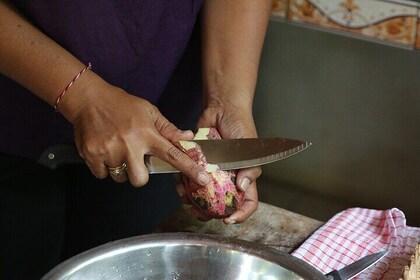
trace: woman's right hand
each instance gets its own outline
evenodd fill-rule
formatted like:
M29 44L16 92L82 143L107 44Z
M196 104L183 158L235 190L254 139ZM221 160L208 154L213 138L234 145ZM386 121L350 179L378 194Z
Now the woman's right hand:
M194 137L192 131L182 131L177 128L164 117L155 106L145 100L129 94L123 90L103 82L89 84L79 92L70 92L62 99L64 114L74 126L75 142L80 155L85 161L93 174L98 178L106 178L109 172L107 167L116 167L126 163L127 171L121 175L111 177L118 182L123 182L128 179L133 186L139 187L145 185L148 181L149 176L144 161L144 155L154 155L168 162L194 181L200 185L206 185L209 179L206 172L173 144L180 140L190 140ZM92 77L93 73L89 72L88 76Z
M144 100L129 94L118 88L111 86L92 71L86 71L74 83L60 101L58 110L74 125L75 141L80 154L85 160L93 174L99 178L105 178L108 173L108 167L116 167L125 162L128 168L126 173L117 177L112 177L116 181L121 182L129 179L133 186L143 186L148 180L148 173L144 163L144 154L154 155L168 162L196 182L202 185L208 178L206 173L188 157L174 146L172 142L194 138L192 132L182 132L162 116L155 106ZM16 9L10 1L0 0L0 27L2 39L0 43L0 73L14 80L51 105L55 104L57 97L73 78L85 65L70 53L40 31Z

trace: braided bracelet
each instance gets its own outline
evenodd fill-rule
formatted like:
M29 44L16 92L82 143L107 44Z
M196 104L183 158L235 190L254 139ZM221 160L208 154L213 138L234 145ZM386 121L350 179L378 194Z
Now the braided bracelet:
M64 95L67 91L80 76L87 70L92 68L92 66L90 62L89 62L87 67L86 67L79 72L71 81L65 88L62 92L57 98L55 102L54 108L57 113L58 111L58 107L59 103L63 97Z

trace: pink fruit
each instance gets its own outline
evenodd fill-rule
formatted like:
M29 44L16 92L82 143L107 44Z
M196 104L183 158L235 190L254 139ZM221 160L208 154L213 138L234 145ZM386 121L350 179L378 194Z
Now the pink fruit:
M240 208L244 200L244 192L238 190L235 184L236 178L236 171L223 171L216 165L207 163L205 156L197 143L185 142L181 141L180 144L184 150L185 153L200 165L203 166L211 178L210 183L203 187L198 188L196 184L184 176L184 183L186 194L192 203L194 208L200 213L210 218L214 218L218 219L230 216L233 213ZM221 136L215 128L200 128L196 134L193 140L210 139L221 139Z

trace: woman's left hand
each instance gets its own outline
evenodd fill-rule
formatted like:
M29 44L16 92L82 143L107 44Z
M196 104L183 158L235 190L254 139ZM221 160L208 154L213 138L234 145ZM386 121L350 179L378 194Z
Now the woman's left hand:
M257 136L256 130L252 114L253 95L255 91L260 58L266 30L268 25L272 5L272 1L235 0L235 1L212 0L204 2L201 13L202 84L203 92L204 110L198 122L198 127L215 127L223 138L252 138ZM258 199L256 181L262 172L260 167L239 170L236 180L238 189L245 189L245 201L239 210L223 221L228 224L243 222L254 213L258 205ZM182 188L178 188L182 194Z
M230 105L211 105L204 110L198 122L197 127L215 127L224 139L243 138L252 138L257 137L254 121L250 110ZM255 167L239 170L237 177L237 187L241 190L245 191L245 200L241 208L229 217L224 219L225 224L230 224L241 223L250 217L255 211L258 205L258 197L256 181L262 172L261 167ZM182 199L186 200L182 184L178 184L177 189ZM206 220L206 218L196 213L199 219Z

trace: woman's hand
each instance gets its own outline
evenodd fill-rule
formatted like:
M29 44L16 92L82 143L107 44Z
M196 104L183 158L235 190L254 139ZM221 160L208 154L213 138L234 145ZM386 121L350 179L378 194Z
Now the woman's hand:
M103 82L104 83L94 83L83 89L83 93L69 92L63 100L63 108L71 107L72 111L67 110L66 115L73 125L75 134L75 142L81 157L85 160L92 173L98 178L106 178L109 172L108 168L116 167L126 163L128 169L123 174L111 177L118 182L123 182L129 179L131 184L138 187L146 184L149 177L144 161L144 155L154 155L168 162L200 185L205 185L208 181L208 175L193 161L181 151L172 144L180 140L190 140L194 137L192 131L181 131L160 114L157 108L145 100L131 95L120 89ZM85 96L84 100L76 99L75 95Z
M108 84L92 71L86 71L78 78L59 102L58 111L74 125L75 141L80 154L85 160L93 174L99 178L105 178L108 174L108 167L116 167L126 163L128 169L121 176L113 176L114 180L118 182L129 180L133 186L143 186L148 180L148 173L144 164L144 154L151 154L157 156L170 163L200 185L207 183L208 177L206 173L188 157L174 146L171 142L193 138L192 132L183 132L179 130L166 120L155 107L146 101L128 94L122 90ZM40 31L16 9L12 3L0 0L0 73L14 80L54 107L58 96L69 83L74 76L87 66L81 61Z
M216 105L211 105L204 110L198 122L197 127L215 127L224 139L235 138L250 138L257 137L256 131L252 115L250 110L230 105L214 104ZM229 217L223 220L227 224L241 223L251 216L257 208L258 204L258 198L256 182L262 171L260 167L256 167L239 170L236 180L238 189L245 191L245 200L241 208ZM182 201L184 202L188 202L183 185L180 181L177 185L177 189ZM200 220L208 220L208 218L204 217L196 211L192 213L197 216Z
M205 1L202 9L201 26L202 65L203 73L202 77L205 109L198 123L198 127L215 127L223 138L237 138L256 137L256 131L252 115L253 96L255 91L260 57L271 9L272 1L234 0L229 1L217 0ZM261 175L261 168L250 168L239 171L237 177L237 187L245 189L245 202L239 210L223 221L226 223L239 223L250 217L257 207L258 201L256 186L256 179Z
M205 109L198 122L198 127L215 127L224 139L239 138L252 138L257 137L256 129L253 121L252 112L246 109L231 104L227 105L211 105ZM241 208L223 221L228 224L233 223L241 223L251 216L257 208L258 204L258 197L256 181L262 172L261 167L256 167L239 170L237 177L237 187L245 192L245 200Z

